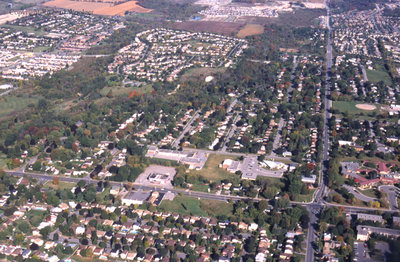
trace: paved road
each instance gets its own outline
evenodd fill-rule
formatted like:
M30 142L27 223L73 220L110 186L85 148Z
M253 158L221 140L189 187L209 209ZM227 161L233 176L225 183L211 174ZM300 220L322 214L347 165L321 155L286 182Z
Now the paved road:
M328 151L329 149L329 114L330 102L328 98L329 94L330 86L330 79L329 75L332 64L332 48L331 37L332 31L330 25L330 9L326 0L325 2L327 13L327 20L328 38L326 58L326 71L325 75L326 79L326 84L324 104L325 108L324 113L324 119L323 142L323 152L322 163L326 163L329 159ZM314 241L315 235L315 231L314 226L316 226L317 217L316 216L318 210L318 206L321 210L324 206L323 198L327 192L324 177L327 172L326 165L322 164L320 175L319 187L315 194L314 203L314 207L315 212L310 212L310 220L309 231L307 237L306 244L307 248L306 253L305 262L314 262L314 250L312 245Z
M400 194L400 189L394 186L388 185L383 185L379 187L378 186L378 190L382 191L386 193L387 193L390 206L391 209L394 210L398 210L398 204L397 199Z
M367 196L361 193L355 189L355 188L348 185L343 185L344 189L345 188L358 199L362 201L368 202L371 201L377 201L378 199Z
M236 115L233 121L232 126L230 129L228 134L223 145L222 149L219 151L224 152L226 152L227 146L227 145L230 141L230 140L234 134L234 133L237 128L236 124L241 118L240 114Z
M283 126L285 122L283 118L281 118L278 125L277 133L274 139L273 144L273 148L269 156L271 158L275 158L276 156L275 152L274 152L278 147L280 145L281 133ZM297 69L298 64L297 60L297 56L294 56L293 59L293 66L290 79L290 84L287 95L286 101L287 103L289 102L292 95L293 89L293 81L295 77L296 67Z
M360 64L361 70L362 68L363 79L366 83L368 80L367 74L365 69L364 65ZM362 85L362 91L364 96L366 96L366 93L364 85Z
M194 115L184 128L184 129L178 138L173 142L172 147L174 148L178 148L180 143L180 142L186 133L189 132L192 127L193 122L199 117L199 111L200 110L196 111Z

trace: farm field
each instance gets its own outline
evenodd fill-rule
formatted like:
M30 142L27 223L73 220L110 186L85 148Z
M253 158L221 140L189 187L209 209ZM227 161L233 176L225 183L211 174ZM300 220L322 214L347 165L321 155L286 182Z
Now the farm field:
M70 9L78 11L85 11L100 15L109 15L113 16L115 15L124 16L126 11L134 11L140 13L147 13L152 11L151 9L147 9L142 7L137 4L137 1L129 1L121 4L115 5L113 3L104 1L100 2L70 1L72 0L54 0L44 4L45 6L61 8Z
M109 7L99 8L101 9L94 10L93 14L116 16L114 15L124 16L126 11L132 11L140 13L148 13L152 11L151 9L147 9L138 5L136 1L129 1L124 3Z
M264 32L264 26L257 24L247 24L237 33L237 37L243 38L249 36L261 34Z
M89 2L65 0L54 0L44 4L45 6L61 8L70 9L78 11L83 11L92 12L99 9L112 6L112 4L111 3L93 2Z

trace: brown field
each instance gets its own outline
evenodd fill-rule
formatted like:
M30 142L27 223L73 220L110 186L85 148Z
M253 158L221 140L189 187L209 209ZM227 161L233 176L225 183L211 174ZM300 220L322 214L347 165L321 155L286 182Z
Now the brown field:
M257 24L247 24L237 33L237 37L243 38L249 36L261 34L264 32L264 26Z
M94 10L106 7L109 7L113 5L110 3L90 2L82 2L67 0L54 0L44 4L45 6L61 8L70 9L74 10L79 11L93 12Z
M137 1L129 1L115 6L102 8L94 11L94 14L107 15L113 15L111 16L117 15L124 16L125 12L128 11L133 11L139 13L148 13L152 11L151 9L144 8L137 4Z
M230 35L239 31L239 28L243 26L245 24L241 23L229 23L225 22L203 21L187 21L185 22L175 23L171 26L175 29L194 31L206 32L217 33L221 34Z
M375 105L365 104L356 104L356 106L357 108L362 110L371 111L376 109L376 106Z
M129 1L121 4L115 5L110 0L106 0L102 2L77 1L68 0L54 0L43 4L50 7L70 9L78 11L82 11L91 12L95 14L102 15L113 15L111 16L117 15L124 16L126 11L134 11L140 13L147 13L152 11L151 9L147 9L142 7L137 4L137 1Z

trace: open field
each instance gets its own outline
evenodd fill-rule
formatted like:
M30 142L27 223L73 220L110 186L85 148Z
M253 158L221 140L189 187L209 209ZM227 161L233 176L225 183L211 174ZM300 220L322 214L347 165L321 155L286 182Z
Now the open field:
M247 24L237 33L237 37L243 38L249 36L261 34L264 32L264 26L257 24Z
M225 67L219 68L211 68L207 67L205 68L194 68L186 70L184 74L181 76L180 80L181 82L185 82L191 79L198 78L203 78L204 81L206 77L211 75L211 76L218 73L222 73L226 71L226 69Z
M35 35L42 36L46 34L48 34L47 33L41 30L35 30L35 28L27 26L20 26L16 25L4 24L5 25L1 25L1 27L9 28L14 30L17 31L21 31L27 33L34 33Z
M136 91L138 95L151 92L153 90L151 85L144 85L146 86L138 87L125 87L119 86L107 87L103 88L100 92L103 96L106 96L109 92L111 89L113 96L129 95L130 92L134 92Z
M201 170L197 171L193 171L190 173L197 175L199 175L207 179L212 180L221 181L219 180L227 179L231 177L236 175L229 172L219 167L219 163L220 165L224 160L229 158L230 159L237 160L237 158L232 156L221 155L217 155L211 154L208 158L208 159L204 166Z
M367 76L369 81L375 83L382 81L384 81L386 85L391 85L392 83L391 79L388 73L382 68L378 68L378 70L366 70Z
M223 215L227 216L231 216L233 211L233 204L222 201L214 200L198 200L197 198L193 198L185 196L176 196L173 201L164 201L160 204L159 208L164 211L165 211L187 215L208 216L219 216Z
M115 5L109 2L87 2L83 1L61 0L54 0L44 4L45 6L61 8L70 9L78 11L85 11L100 15L109 15L113 16L115 15L124 16L126 11L132 11L140 13L147 13L152 11L151 9L147 9L142 7L137 4L137 1L130 1L120 4Z
M114 15L124 16L126 11L133 11L139 13L148 13L152 11L151 9L144 8L138 5L136 1L129 1L124 3L117 5L109 7L105 7L94 11L93 13L96 14L103 15L107 15L116 16Z
M219 216L223 215L228 216L228 217L232 215L233 209L233 205L230 203L222 201L212 200L208 200L204 199L200 201L200 205L201 209L205 211L208 214L212 216Z
M6 96L1 98L0 101L0 117L3 117L13 113L16 112L20 111L26 108L31 104L36 104L36 102L40 99L36 97L29 97L28 95L24 95L20 97L14 96Z
M48 181L43 184L44 189L45 188L52 188L57 190L58 189L62 189L60 190L67 189L71 189L77 184L68 182L60 181L59 181L58 185L53 184L53 181Z
M207 213L200 208L200 202L197 198L193 198L184 196L176 196L174 200L172 201L168 200L162 201L162 202L159 207L162 211L188 215L207 216Z
M223 22L203 21L184 21L186 22L174 23L172 26L172 28L176 29L192 31L208 32L221 34L230 35L239 31L240 27L241 27L245 24L241 23L227 23Z
M89 2L65 0L54 0L44 4L45 6L61 8L70 9L78 11L95 12L93 11L101 9L103 8L110 7L114 6L110 3L94 2Z

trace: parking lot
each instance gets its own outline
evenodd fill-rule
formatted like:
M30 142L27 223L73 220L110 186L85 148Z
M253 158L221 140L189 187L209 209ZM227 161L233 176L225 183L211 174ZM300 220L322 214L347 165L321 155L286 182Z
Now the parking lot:
M140 184L146 186L154 186L166 188L173 188L172 181L176 173L176 172L175 168L156 165L151 165L141 174L139 176L136 180L135 183Z
M354 245L355 257L354 261L361 262L370 262L385 261L384 257L385 253L389 253L389 247L388 243L384 242L376 242L375 247L375 254L372 258L370 255L369 250L365 242L355 242Z

